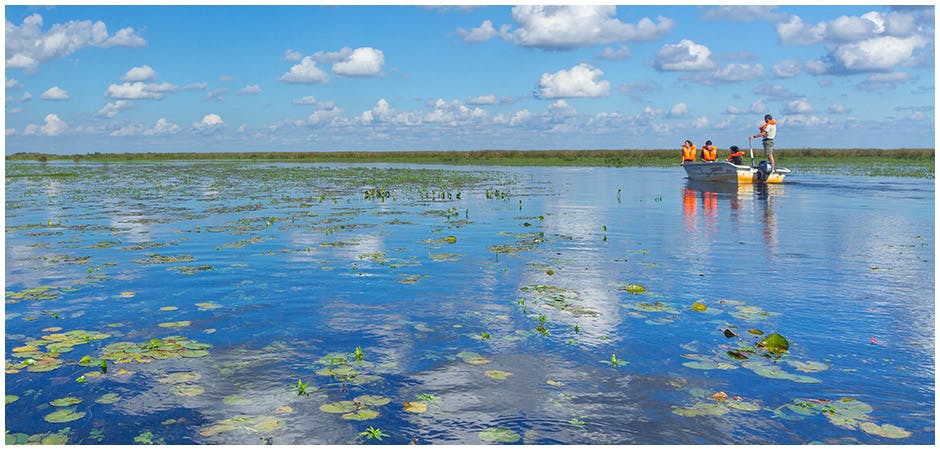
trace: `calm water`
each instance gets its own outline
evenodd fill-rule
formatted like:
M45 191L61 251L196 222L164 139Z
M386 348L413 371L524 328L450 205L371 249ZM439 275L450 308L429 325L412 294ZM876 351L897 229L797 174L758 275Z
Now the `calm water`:
M366 442L359 434L371 426L384 432L382 443L485 443L493 439L538 444L933 444L935 423L934 182L914 179L792 175L786 185L762 188L689 184L680 169L486 168L277 164L6 164L6 428L15 440L68 439L68 443L340 444ZM774 332L786 338L790 349L774 356L755 344ZM69 407L49 404L69 396L82 401ZM628 284L642 285L645 293L628 292ZM290 388L305 381L307 396Z

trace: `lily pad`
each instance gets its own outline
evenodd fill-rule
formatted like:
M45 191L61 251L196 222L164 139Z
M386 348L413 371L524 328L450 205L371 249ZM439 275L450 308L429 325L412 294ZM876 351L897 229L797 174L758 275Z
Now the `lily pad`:
M331 413L349 413L355 411L357 407L355 402L346 400L347 401L342 401L325 404L320 406L319 409L324 412Z
M766 350L772 353L778 354L786 352L789 347L789 342L781 334L773 333L763 338L757 345L757 346Z
M646 292L646 288L643 286L639 284L635 284L631 283L632 284L626 284L623 288L623 290L633 294L640 294Z
M204 311L208 311L222 308L222 305L216 303L210 302L198 302L200 303L195 303L195 305L199 310Z
M5 395L5 405L8 405L18 400L19 398L18 396L14 395Z
M175 384L188 383L197 381L201 378L201 374L194 372L177 372L168 375L157 380L161 383L170 384Z
M181 352L180 351L179 355L185 358L198 358L208 356L209 352L205 350L185 350Z
M362 395L354 399L354 402L364 405L371 406L381 406L390 403L391 399L387 397L385 397L374 395Z
M910 437L911 433L902 428L890 424L880 425L869 422L859 422L859 428L865 433L892 439L900 439Z
M115 403L121 399L119 395L115 393L109 393L102 396L95 400L95 403L104 404L111 404Z
M696 301L697 302L693 302L691 309L694 311L701 312L705 311L709 308L704 304Z
M498 380L503 380L508 378L508 377L514 375L510 372L503 371L497 370L491 370L483 372L485 376Z
M56 399L49 403L53 406L62 407L75 405L81 403L82 401L81 399L74 397L66 397L62 398Z
M191 325L191 321L185 320L184 321L168 322L158 324L159 327L170 328L177 328L186 327Z
M249 400L236 394L223 397L223 404L232 406L237 405L241 405L248 404Z
M176 384L169 389L175 394L180 396L191 397L199 395L205 393L205 389L201 386L197 385L185 384Z
M404 411L414 413L421 413L426 412L427 408L427 404L420 402L404 402Z
M487 442L500 443L514 443L519 441L522 437L516 432L504 427L495 427L491 428L488 428L479 432L478 435L480 439Z
M351 420L360 421L369 420L377 417L381 414L376 411L368 409L359 409L359 410L352 412L347 413L342 415L341 417L347 420Z
M76 412L74 407L56 410L55 412L48 414L44 417L45 421L52 423L64 423L82 419L87 414L84 412Z
M826 364L821 362L811 361L801 362L803 361L793 361L787 361L787 363L795 368L799 371L806 372L818 372L827 370L830 367Z

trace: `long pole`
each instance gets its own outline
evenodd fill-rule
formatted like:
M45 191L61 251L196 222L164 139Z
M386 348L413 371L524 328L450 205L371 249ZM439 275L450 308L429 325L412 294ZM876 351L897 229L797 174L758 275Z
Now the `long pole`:
M754 162L753 150L752 145L752 137L749 136L748 139L750 156L752 165L752 167L755 167Z

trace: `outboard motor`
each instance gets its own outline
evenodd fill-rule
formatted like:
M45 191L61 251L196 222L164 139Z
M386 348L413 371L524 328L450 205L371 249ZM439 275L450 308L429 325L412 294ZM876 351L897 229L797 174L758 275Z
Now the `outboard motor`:
M765 160L760 162L757 166L757 171L758 181L764 182L769 177L773 170L771 164Z

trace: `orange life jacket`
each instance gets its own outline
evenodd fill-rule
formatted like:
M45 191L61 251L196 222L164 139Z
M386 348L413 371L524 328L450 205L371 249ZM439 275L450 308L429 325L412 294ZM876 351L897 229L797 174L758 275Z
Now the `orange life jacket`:
M682 149L683 161L695 161L696 146L693 144L691 147L683 145Z
M741 150L729 154L727 161L732 162L734 161L731 161L735 158L743 158L744 154L745 153Z
M776 121L772 119L768 121L766 121L762 126L761 124L760 131L763 132L764 132L767 125L775 125L776 123Z
M717 157L717 148L713 145L711 146L703 146L702 151L702 157L704 161L708 161L712 162L716 161Z

